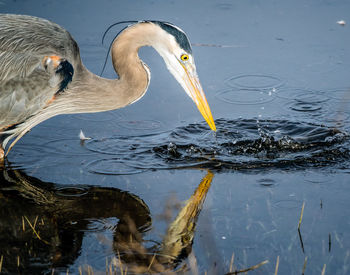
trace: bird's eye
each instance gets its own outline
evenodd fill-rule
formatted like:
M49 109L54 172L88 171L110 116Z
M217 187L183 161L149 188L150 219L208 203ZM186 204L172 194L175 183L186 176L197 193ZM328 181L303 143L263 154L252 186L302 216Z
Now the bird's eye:
M186 54L182 54L181 57L182 62L183 61L187 61L189 58L190 57Z

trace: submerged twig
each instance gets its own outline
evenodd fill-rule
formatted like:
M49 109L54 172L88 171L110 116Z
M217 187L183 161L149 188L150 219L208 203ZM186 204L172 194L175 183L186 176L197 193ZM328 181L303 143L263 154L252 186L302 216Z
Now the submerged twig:
M224 275L235 275L237 274L246 272L254 270L262 266L263 265L267 264L270 261L266 260L256 265L250 267L246 269L243 269L227 273Z
M325 275L326 265L327 264L324 264L321 275Z
M300 228L303 216L304 209L305 203L304 201L302 207L299 221L298 226L298 231Z
M305 273L306 266L307 262L307 255L304 260L303 268L302 271L302 275L306 274Z
M149 271L155 259L156 255L155 252L148 267L148 269Z
M31 228L32 228L33 232L37 237L37 238L46 244L48 244L50 243L42 239L35 229L34 227L26 216L24 216L24 217L28 223ZM34 221L37 221L37 217L36 220Z
M303 253L305 253L303 241L300 229L298 227L298 234L301 246Z
M230 263L229 272L232 272L233 271L234 257L234 253L232 253L231 259Z
M22 227L24 233L25 231L25 225L24 218L22 215Z
M0 273L1 273L3 261L4 256L2 255L1 254L0 263Z
M277 275L278 274L279 264L279 256L277 256L276 264L275 269L275 273L273 274Z

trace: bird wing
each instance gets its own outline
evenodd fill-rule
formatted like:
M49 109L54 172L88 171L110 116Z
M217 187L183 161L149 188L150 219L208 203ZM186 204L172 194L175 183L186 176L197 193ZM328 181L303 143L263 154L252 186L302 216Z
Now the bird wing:
M47 20L29 16L22 15L0 14L0 132L13 124L17 124L22 122L42 109L53 96L57 90L54 73L44 69L42 62L45 56L55 55L67 60L73 65L80 61L79 50L77 44L68 32L58 25Z
M79 50L77 44L71 36L65 29L54 23L47 20L30 16L6 14L0 15L0 81L6 81L17 76L25 77L32 73L40 64L44 57L50 55L57 55L66 59L73 63L79 59Z

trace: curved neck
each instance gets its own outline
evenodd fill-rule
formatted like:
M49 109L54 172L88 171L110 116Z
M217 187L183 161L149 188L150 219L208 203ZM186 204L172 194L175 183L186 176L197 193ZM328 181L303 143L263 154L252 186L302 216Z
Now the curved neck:
M112 56L112 62L115 70L119 77L120 84L124 91L124 93L128 95L130 103L131 103L139 98L146 92L150 79L150 73L146 64L142 62L138 55L138 50L143 46L152 46L152 42L156 40L157 35L156 28L153 24L145 23L140 23L127 28L116 38L113 44L111 52Z
M160 39L158 27L150 23L139 23L127 28L117 37L113 43L111 52L113 66L119 77L113 80L100 77L90 72L81 64L80 68L76 70L71 87L64 93L61 100L55 100L53 105L64 105L65 113L99 112L121 108L134 102L141 98L147 90L150 79L149 71L147 67L141 60L138 55L139 48L143 46L152 46Z

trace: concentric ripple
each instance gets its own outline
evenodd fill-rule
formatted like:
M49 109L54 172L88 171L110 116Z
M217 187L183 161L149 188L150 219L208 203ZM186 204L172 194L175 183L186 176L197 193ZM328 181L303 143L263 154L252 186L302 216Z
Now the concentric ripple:
M290 88L288 89L283 89L278 92L277 96L281 98L287 99L291 100L285 105L290 109L294 111L301 112L314 112L326 109L328 109L327 103L330 99L330 97L323 93L315 91L301 89L295 88Z
M266 103L271 101L275 99L275 92L255 89L256 90L250 89L229 89L218 92L216 95L217 98L224 102L232 104L247 105L253 105Z
M238 87L248 89L260 89L260 90L264 89L266 90L280 87L284 85L284 81L278 77L277 76L261 74L249 74L245 75L240 75L231 77L225 81L230 87Z
M348 148L348 134L339 129L311 123L283 120L232 120L220 119L216 121L218 131L215 135L204 123L191 125L178 128L173 131L159 134L139 136L114 136L107 139L91 140L86 143L86 149L103 154L104 158L95 160L87 165L87 169L92 173L113 174L131 174L154 169L173 169L195 167L215 169L224 169L245 170L271 167L288 169L293 168L297 169L311 167L322 167L330 165L341 164L350 159L350 152Z

